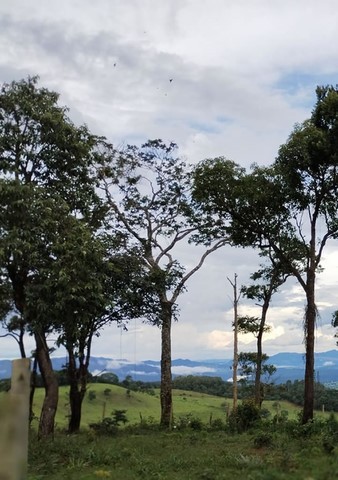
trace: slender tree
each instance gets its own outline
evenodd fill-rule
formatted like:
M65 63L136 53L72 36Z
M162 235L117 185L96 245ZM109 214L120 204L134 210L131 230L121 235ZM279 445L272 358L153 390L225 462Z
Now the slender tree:
M148 142L141 147L129 146L123 151L110 150L107 156L107 163L100 168L99 175L110 211L111 231L122 238L127 252L133 252L138 257L144 272L143 278L139 283L134 295L138 299L144 318L161 329L161 426L170 429L172 416L171 357L171 335L172 321L177 318L177 300L184 290L188 280L203 264L208 255L225 244L224 237L215 241L206 248L193 266L186 269L177 259L180 254L180 249L186 248L197 232L197 220L194 216L193 206L190 198L191 176L187 165L180 159L175 156L176 144L165 145L160 139Z
M228 280L231 285L233 289L233 307L234 319L233 323L234 339L233 365L232 367L233 371L233 410L236 410L238 405L238 359L239 355L238 350L238 341L239 325L238 318L239 320L238 313L238 305L241 294L242 293L238 293L237 279L238 275L235 273L233 281L228 278Z
M257 301L257 305L261 308L261 313L260 317L256 317L244 316L239 319L239 330L244 333L249 332L255 334L257 345L257 367L255 370L255 404L261 407L262 399L261 376L263 359L263 334L269 331L270 327L266 323L268 311L273 294L277 292L278 288L286 281L288 275L284 273L279 262L270 256L271 261L271 265L260 269L251 276L255 283L241 288L242 293L246 298Z

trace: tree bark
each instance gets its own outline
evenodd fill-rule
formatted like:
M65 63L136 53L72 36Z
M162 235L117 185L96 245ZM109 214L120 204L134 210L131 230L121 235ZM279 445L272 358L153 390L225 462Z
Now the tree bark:
M267 313L271 296L264 300L262 308L262 312L257 339L257 362L255 378L255 404L260 408L263 400L261 380L263 351L262 348L262 340L266 321Z
M70 434L77 433L80 429L82 413L82 405L84 396L86 391L87 377L87 369L85 364L80 361L79 369L77 368L75 355L71 347L67 349L69 357L68 368L68 376L70 384L69 398L70 402L70 416L68 426L68 433Z
M53 370L52 364L49 353L45 335L43 332L36 332L34 335L36 343L36 356L43 381L45 390L45 396L40 417L38 432L38 438L45 438L54 434L54 428L55 418L58 402L58 382Z
M304 424L313 419L314 399L314 356L315 334L316 317L317 315L315 300L315 272L308 272L306 295L307 299L307 303L305 315L305 336L306 358L305 370L304 387L304 402L302 422Z
M171 334L172 312L172 303L168 301L161 302L162 312L161 339L161 387L160 391L161 409L161 418L160 423L163 428L170 429L172 422L172 386L171 363Z

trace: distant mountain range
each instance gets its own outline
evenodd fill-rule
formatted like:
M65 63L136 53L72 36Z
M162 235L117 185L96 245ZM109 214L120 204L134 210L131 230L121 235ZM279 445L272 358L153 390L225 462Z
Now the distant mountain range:
M143 381L147 382L160 380L160 361L148 360L136 363L123 359L113 359L102 357L92 357L90 363L90 372L95 375L106 372L110 372L114 373L122 380L129 375L135 380ZM172 373L174 377L182 375L195 375L216 376L220 377L224 380L230 380L232 376L231 368L232 364L232 359L194 361L187 359L175 359L172 363ZM304 376L304 369L305 361L304 354L294 353L279 353L269 358L269 363L275 365L277 371L272 379L276 383L284 383L288 380L301 380ZM338 382L338 350L332 350L315 354L315 370L316 380L322 383ZM0 360L0 379L11 377L11 360ZM52 359L55 370L61 370L64 366L67 358L55 357Z

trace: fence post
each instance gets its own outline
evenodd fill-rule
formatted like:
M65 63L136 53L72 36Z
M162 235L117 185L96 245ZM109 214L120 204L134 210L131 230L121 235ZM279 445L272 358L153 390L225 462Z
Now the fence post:
M25 480L27 476L28 442L29 420L30 369L30 359L12 360L12 368L11 389L9 393L5 395L0 404L0 480Z

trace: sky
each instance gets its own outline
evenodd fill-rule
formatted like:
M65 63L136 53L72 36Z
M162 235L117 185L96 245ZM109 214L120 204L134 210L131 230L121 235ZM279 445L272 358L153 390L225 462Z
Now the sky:
M60 93L60 103L69 107L69 116L77 124L86 123L93 133L104 135L115 145L126 143L139 144L148 139L159 138L177 143L181 155L194 164L206 158L224 156L246 167L255 162L261 165L271 164L295 124L309 117L315 101L315 86L338 83L338 11L337 0L184 0L30 0L0 0L0 83L39 74L41 85ZM208 258L204 266L188 283L188 290L179 300L180 320L172 326L172 358L209 359L231 358L233 337L232 329L233 309L232 287L229 282L237 272L239 285L248 284L250 275L260 266L257 253L250 250L223 248ZM295 281L290 280L273 299L268 319L272 331L265 335L264 350L269 355L279 352L304 352L303 335L304 294ZM133 362L160 358L160 330L133 320L125 332L114 325L106 329L94 341L92 354L116 359L125 358ZM325 251L317 286L318 321L316 351L335 349L334 329L330 326L332 313L338 307L337 286L338 249L334 243L329 243ZM14 341L8 338L0 338L0 358L15 358L19 353ZM259 315L259 307L241 298L239 305L239 314ZM255 338L247 335L240 337L239 350L255 351ZM199 252L192 248L182 252L181 264L193 264ZM32 340L27 338L27 351L33 348Z

